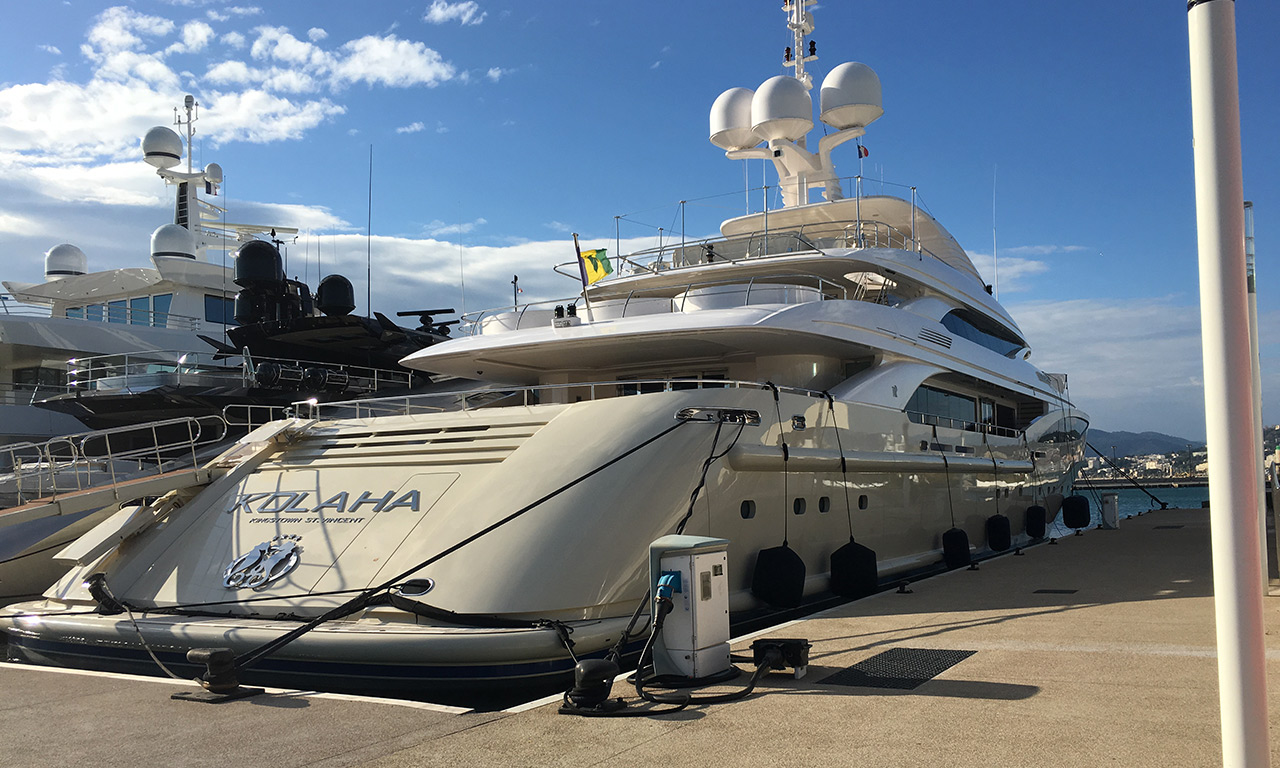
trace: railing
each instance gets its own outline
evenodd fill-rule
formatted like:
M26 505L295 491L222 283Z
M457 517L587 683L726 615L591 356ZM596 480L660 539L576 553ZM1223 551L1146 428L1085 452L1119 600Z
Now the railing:
M292 409L287 406L245 403L234 403L223 407L222 418L228 427L242 427L250 431L269 422L288 417Z
M320 403L310 400L293 403L294 412L304 418L358 418L453 411L467 411L491 406L501 401L510 400L512 405L536 406L544 401L540 393L573 390L573 397L586 401L629 395L695 389L769 389L770 384L753 381L705 378L682 379L643 379L513 387L499 389L479 389L433 394L425 394ZM818 391L795 387L779 386L778 391L821 399L827 396ZM331 413L339 410L345 412L339 415Z
M70 391L66 385L13 383L0 382L0 405L10 405L25 406Z
M813 273L794 273L781 275L755 276L750 278L692 282L630 291L623 297L610 299L603 303L596 301L589 309L595 315L610 319L628 316L633 307L644 307L630 315L688 311L691 300L717 298L720 305L727 299L735 306L750 306L754 292L758 304L779 303L775 291L779 289L810 289L809 299L799 300L792 298L780 303L857 298L865 292L865 286L857 290L858 296L851 296L847 287ZM547 323L546 313L554 306L574 305L582 317L589 310L579 296L535 302L510 309L505 308L491 309L465 314L462 319L464 333L474 334L491 318L515 312L515 318L507 323L509 331ZM655 310L652 303L641 303L653 299L668 301L664 309ZM690 295L697 291L711 291L702 297ZM741 295L741 301L732 300L735 295ZM731 290L714 291L717 287Z
M26 316L47 317L51 316L51 307L47 305L32 304L23 301L13 294L9 293L0 293L0 315L13 316Z
M201 329L201 321L195 317L164 311L159 311L132 307L127 304L114 306L109 303L66 308L66 318L91 322L104 322L112 324L124 324L134 326L145 326L195 331Z
M79 321L166 328L196 331L201 329L201 321L195 317L164 311L157 311L132 307L127 304L120 306L112 306L108 303L94 304L67 308L65 315L54 315L51 305L26 301L18 294L0 292L0 316L15 316L66 319Z
M68 362L68 386L73 389L116 390L196 383L206 384L220 381L245 387L258 386L279 389L298 389L313 388L317 391L340 391L372 392L389 387L407 389L411 387L413 374L409 372L283 359L254 357L248 354L226 356L216 353L197 353L178 350L157 350L142 352L74 358Z
M236 357L240 362L225 362L232 359L212 353L199 353L176 350L155 350L150 351L71 358L67 364L68 387L73 390L126 389L132 384L153 386L160 382L176 384L192 383L198 375L202 381L219 378L245 384L253 373L249 359Z
M977 432L1006 437L1019 437L1024 433L1020 430L999 426L992 424L942 416L916 411L907 410L906 412L910 421L925 425L946 427L971 432Z
M197 448L218 442L226 436L226 423L218 416L180 418L64 436L40 443L24 443L0 446L0 469L12 473L8 479L14 483L18 505L37 498L85 489L105 483L117 484L125 474L130 478L168 471L176 463L189 457L192 467L197 462ZM136 471L126 473L123 462L136 462Z

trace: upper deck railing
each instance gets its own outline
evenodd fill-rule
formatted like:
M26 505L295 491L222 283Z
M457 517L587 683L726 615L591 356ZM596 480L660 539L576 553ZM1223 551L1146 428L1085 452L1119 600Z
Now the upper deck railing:
M618 297L594 301L588 306L580 296L529 303L514 307L503 307L464 314L461 328L465 334L484 332L494 323L504 330L546 326L558 307L572 306L579 317L592 320L621 318L649 314L675 313L713 307L788 304L837 299L867 300L876 303L889 303L889 292L872 290L865 276L851 284L842 284L812 273L798 272L718 280L699 280L649 288L643 284Z
M52 306L23 300L20 295L9 293L0 293L0 316L35 317L71 320L75 321L164 328L196 331L202 327L199 318L165 311L160 311L131 306L127 299L66 308L65 313L54 314Z
M413 374L407 371L285 359L257 357L247 354L237 355L187 352L179 350L158 350L121 354L73 358L68 363L68 388L74 390L124 390L149 388L162 385L209 384L280 389L310 389L328 392L372 392L387 388L409 389L413 382Z
M554 393L562 392L584 402L627 395L697 389L769 389L774 385L756 381L704 378L690 379L639 379L491 388L319 403L313 400L298 401L292 405L295 414L308 419L359 418L475 410L500 404L529 406L554 402ZM777 391L824 399L825 393L796 387L777 386Z

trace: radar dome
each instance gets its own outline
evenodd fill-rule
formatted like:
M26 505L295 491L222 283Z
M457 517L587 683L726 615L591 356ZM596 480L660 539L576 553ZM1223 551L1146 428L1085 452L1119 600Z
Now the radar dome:
M727 151L752 148L761 142L761 137L752 130L751 110L754 93L750 88L733 88L724 92L717 97L710 110L710 141L718 147Z
M237 285L244 287L278 284L284 280L284 275L281 256L275 246L268 242L260 240L252 240L241 247L235 254L234 281Z
M220 184L223 180L223 171L221 167L218 163L211 163L205 168L204 172L205 178L209 181L215 184Z
M325 316L341 316L350 314L355 308L354 290L350 281L342 275L332 273L321 280L316 291L316 305Z
M812 112L812 100L808 91L802 83L794 78L780 75L769 79L761 85L752 98L751 113L752 130L765 140L785 139L794 141L804 136L813 127Z
M160 257L176 257L194 259L196 249L193 235L188 229L176 224L166 224L157 228L151 236L151 254L153 258Z
M824 78L820 92L820 118L824 123L841 130L854 127L865 127L883 115L881 83L875 72L865 64L854 62L847 62L837 66Z
M173 167L179 163L182 155L183 145L182 139L172 130L163 126L158 126L149 130L143 138L141 144L145 162L157 168L163 169Z
M87 271L87 258L83 251L74 245L64 243L53 247L45 255L45 275L47 280L54 280L69 276L84 275Z

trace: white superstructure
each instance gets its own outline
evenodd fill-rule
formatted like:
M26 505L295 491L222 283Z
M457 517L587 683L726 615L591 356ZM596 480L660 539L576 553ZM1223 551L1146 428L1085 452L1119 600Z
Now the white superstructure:
M0 442L37 439L84 429L72 417L29 407L31 402L65 391L67 363L70 358L174 349L205 350L209 346L197 338L198 333L220 339L228 323L232 323L235 286L229 261L221 256L256 236L295 234L294 228L225 223L223 209L202 198L200 194L217 195L223 171L216 163L192 170L190 146L198 104L187 95L183 116L174 120L187 134L187 171L176 170L184 153L184 140L169 127L152 128L141 141L142 156L175 191L174 220L157 228L150 238L151 266L94 271L89 257L73 244L57 244L46 253L44 283L3 282L5 292L0 294Z
M912 202L842 186L830 155L835 146L859 137L881 113L879 80L865 64L841 64L823 79L819 117L836 131L806 149L813 113L805 36L814 28L807 0L784 5L796 45L795 75L724 93L713 105L709 136L730 158L767 157L778 168L785 208L728 220L717 237L613 258L609 276L556 305L509 308L470 317L470 334L406 357L408 367L504 385L501 396L408 398L315 406L247 437L216 465L219 476L204 487L172 495L83 539L66 557L80 565L47 593L48 601L15 607L5 619L14 649L30 659L80 663L109 647L117 660L126 648L145 667L138 634L173 661L192 646L226 646L241 654L339 605L345 612L246 668L244 677L281 681L304 674L308 684L446 696L552 678L573 666L556 621L572 628L578 656L626 646L628 617L646 598L649 542L674 532L727 539L728 604L736 614L796 603L833 587L848 595L961 556L988 554L1040 538L1069 493L1088 420L1068 400L1064 376L1037 370L1019 327L991 295L954 237ZM140 616L137 629L117 616L19 616L109 603L100 581L92 592L83 582L95 573Z

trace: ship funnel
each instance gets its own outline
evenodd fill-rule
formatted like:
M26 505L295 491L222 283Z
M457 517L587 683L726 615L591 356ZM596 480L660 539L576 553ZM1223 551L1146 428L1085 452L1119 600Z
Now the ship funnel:
M141 142L141 146L145 162L159 169L171 168L180 162L183 149L183 142L177 133L167 127L159 126L151 129L146 133Z
M854 62L847 62L837 66L824 78L820 92L820 117L823 122L839 130L857 127L864 128L883 115L881 83L875 72L865 64Z
M761 142L762 138L752 128L751 110L754 93L750 88L733 88L726 91L716 98L710 110L710 141L716 146L727 151L731 151L752 148Z

